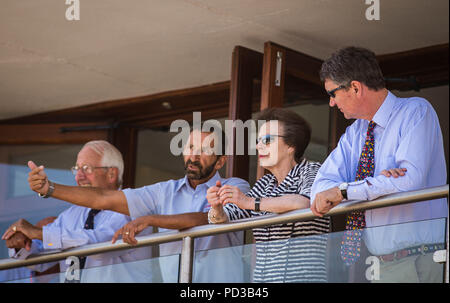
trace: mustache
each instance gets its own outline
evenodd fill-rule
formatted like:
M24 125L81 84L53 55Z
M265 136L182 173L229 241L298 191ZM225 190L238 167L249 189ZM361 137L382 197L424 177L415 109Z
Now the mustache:
M199 161L191 161L190 159L186 161L185 168L189 167L188 166L188 165L192 165L198 167L200 170L202 167L202 166Z

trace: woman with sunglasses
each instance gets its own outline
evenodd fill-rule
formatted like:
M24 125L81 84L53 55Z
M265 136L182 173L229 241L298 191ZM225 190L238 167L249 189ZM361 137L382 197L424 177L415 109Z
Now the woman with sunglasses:
M207 198L211 206L208 216L210 223L222 223L239 219L260 216L272 213L281 213L298 209L310 209L310 190L317 172L320 167L319 163L309 161L303 158L303 154L310 140L311 130L307 122L301 117L290 110L279 108L272 108L262 111L257 119L266 121L259 129L257 144L259 163L262 167L270 172L259 179L251 190L245 194L233 186L217 184L209 189L207 193ZM309 221L281 224L260 228L253 229L253 234L256 241L257 255L253 278L254 282L326 282L326 250L327 238L323 234L329 232L329 218L319 218Z

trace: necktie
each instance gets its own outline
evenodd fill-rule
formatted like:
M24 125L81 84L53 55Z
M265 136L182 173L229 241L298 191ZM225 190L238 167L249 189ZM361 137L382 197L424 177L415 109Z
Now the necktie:
M84 225L84 229L93 229L94 227L94 218L101 210L94 209L90 209L89 213ZM86 257L81 257L79 258L80 262L80 270L84 268L86 260ZM81 281L79 280L69 280L67 279L66 278L65 283L78 283ZM72 262L71 267L73 264Z
M341 255L342 259L346 265L351 265L355 263L360 256L360 252L362 229L366 227L365 216L365 211L354 211L347 216L346 227L341 245ZM368 177L373 177L375 165L374 160L374 136L373 131L377 123L370 121L367 131L366 139L360 156L355 181L362 180Z
M94 228L94 218L101 210L94 209L90 209L88 216L85 222L84 229L88 229L89 230ZM80 257L80 269L83 269L85 265L86 259L86 257Z

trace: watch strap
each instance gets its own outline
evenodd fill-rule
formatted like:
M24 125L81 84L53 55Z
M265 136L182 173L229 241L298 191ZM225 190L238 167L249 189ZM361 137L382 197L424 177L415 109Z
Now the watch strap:
M260 197L256 197L255 200L255 210L256 212L260 212L260 205L261 199Z
M44 198L48 198L53 194L55 187L54 188L54 183L49 180L48 179L49 187L49 188L46 194L44 195L40 193L38 193L39 197Z
M340 189L343 199L346 200L348 199L347 193L347 189Z

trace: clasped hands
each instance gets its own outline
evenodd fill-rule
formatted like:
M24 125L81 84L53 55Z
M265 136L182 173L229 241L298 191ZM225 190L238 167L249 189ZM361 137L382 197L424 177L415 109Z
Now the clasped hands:
M206 197L208 202L212 208L219 208L229 203L236 204L239 208L244 209L253 209L253 198L249 197L242 193L238 187L230 185L226 185L222 186L220 181L218 180L215 186L210 187L207 191Z
M13 248L17 250L24 248L28 251L31 249L32 239L38 239L42 240L42 227L54 221L57 217L47 217L38 222L36 225L31 224L31 223L24 219L21 219L12 224L4 233L1 239L6 241L6 246L9 248Z

